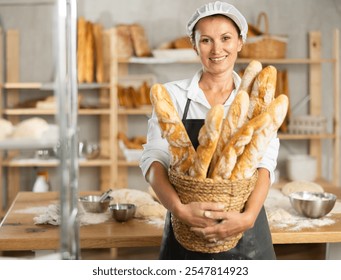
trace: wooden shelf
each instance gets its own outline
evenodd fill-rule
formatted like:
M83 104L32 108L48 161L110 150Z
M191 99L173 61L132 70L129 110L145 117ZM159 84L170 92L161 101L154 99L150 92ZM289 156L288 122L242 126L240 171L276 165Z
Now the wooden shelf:
M51 90L51 92L54 88L54 84L53 83L49 83L29 82L19 82L11 83L7 82L2 85L5 89L26 89L47 90ZM77 85L79 90L90 89L94 89L109 88L114 85L112 85L109 83L82 83Z
M137 161L130 161L122 160L118 160L118 166L123 167L137 167L139 166L139 162Z
M279 133L278 136L279 139L286 140L304 140L323 139L335 139L336 137L336 135L331 133L332 134L289 134Z
M151 107L141 108L134 108L130 109L126 108L119 108L118 110L118 114L121 115L150 115L152 112L152 107L150 106Z
M6 115L12 116L29 115L55 115L56 111L51 109L47 109L27 108L20 108L18 109L4 109L3 112ZM78 112L79 115L109 115L110 113L110 109L79 109Z
M182 60L174 59L161 59L153 57L145 57L141 58L137 57L133 57L129 59L120 59L118 63L123 64L177 64L181 63L186 64L195 64L199 63L199 59L186 59L188 60L180 59ZM266 64L312 64L331 63L335 63L335 58L325 58L327 59L320 58L315 59L305 58L284 58L282 59L258 59L261 63ZM240 58L235 62L238 64L249 64L252 59Z
M32 159L28 158L29 159L7 159L3 160L2 165L8 167L55 167L59 165L59 160L57 159L45 160L40 160L33 158ZM93 159L89 160L79 159L79 166L82 167L95 167L108 166L112 165L110 159L106 158L100 158L96 159Z

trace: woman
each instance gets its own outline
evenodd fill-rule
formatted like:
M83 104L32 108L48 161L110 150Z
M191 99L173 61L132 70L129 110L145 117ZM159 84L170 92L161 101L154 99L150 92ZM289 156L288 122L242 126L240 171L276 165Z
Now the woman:
M153 188L163 205L168 209L160 255L160 259L275 259L270 232L263 205L270 185L273 180L273 172L276 166L279 146L278 138L273 139L258 168L258 177L256 185L246 204L243 212L222 212L223 205L216 203L203 203L195 202L187 204L182 204L176 192L170 183L168 178L169 156L167 140L161 138L161 133L156 116L154 112L148 124L148 141L144 148L140 166L146 179ZM193 14L187 26L188 32L202 65L202 69L191 79L167 83L165 85L182 120L195 148L199 145L196 140L200 129L210 108L217 104L223 104L226 114L236 94L241 80L234 70L238 53L242 48L247 32L247 23L245 19L236 8L229 4L221 2L214 2L202 6ZM170 220L172 214L183 222L189 225L194 232L203 237L209 242L218 242L232 235L242 232L244 233L236 247L226 252L212 254L189 251L182 247L175 238Z

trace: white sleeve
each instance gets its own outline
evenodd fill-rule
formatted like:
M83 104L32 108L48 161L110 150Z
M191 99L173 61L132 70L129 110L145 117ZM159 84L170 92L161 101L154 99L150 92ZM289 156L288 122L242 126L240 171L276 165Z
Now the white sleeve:
M258 168L266 168L270 173L270 177L271 185L275 180L275 178L274 171L277 165L277 161L280 144L278 137L276 136L271 140L265 153L261 161L258 166Z
M148 126L147 143L143 147L143 152L140 161L140 167L144 176L145 176L151 164L155 161L160 162L164 167L168 169L170 162L170 157L168 147L168 143L166 139L162 138L161 133L160 126L159 128L158 120L154 112L148 122Z

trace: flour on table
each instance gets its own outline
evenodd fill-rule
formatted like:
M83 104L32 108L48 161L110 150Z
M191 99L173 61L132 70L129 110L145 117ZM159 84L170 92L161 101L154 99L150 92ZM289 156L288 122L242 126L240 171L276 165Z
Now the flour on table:
M60 204L51 204L45 207L34 207L16 210L16 213L29 214L33 214L37 215L33 218L35 224L43 224L60 225L61 223L60 208ZM111 218L111 212L107 211L103 213L90 213L86 212L80 207L77 209L79 210L78 215L78 220L81 226L86 225L103 223Z
M304 228L310 228L330 225L336 223L331 217L333 213L341 213L341 203L337 201L332 211L327 215L321 218L317 219L313 219L305 217L300 215L295 211L291 205L289 198L285 195L279 190L270 188L268 196L264 204L268 219L270 228L284 228L291 231L298 231Z

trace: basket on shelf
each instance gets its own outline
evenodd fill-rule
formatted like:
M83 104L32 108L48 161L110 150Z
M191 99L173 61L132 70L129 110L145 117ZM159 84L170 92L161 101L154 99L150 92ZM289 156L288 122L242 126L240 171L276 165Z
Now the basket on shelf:
M218 181L208 178L203 180L194 178L189 176L182 175L172 170L169 170L169 178L182 202L186 204L192 202L223 202L226 206L225 211L242 211L245 203L253 189L258 176L257 172L249 179L232 181L228 180ZM172 215L172 224L175 237L182 246L189 250L210 253L216 253L226 251L235 247L242 236L241 233L219 242L212 244L203 238L198 236L190 230L189 226L183 223L178 219Z
M239 54L240 58L266 59L274 59L285 58L286 54L287 44L288 38L284 35L269 35L269 23L267 14L265 12L261 12L258 16L256 28L249 24L252 30L259 30L259 32L253 32L253 34L261 34L256 36L249 36L247 40L244 44L242 49ZM264 22L265 29L263 33L260 28L262 18Z
M296 134L321 134L326 132L327 121L326 117L322 116L306 115L302 115L300 116L292 116L290 119L288 127L289 131L289 133Z

